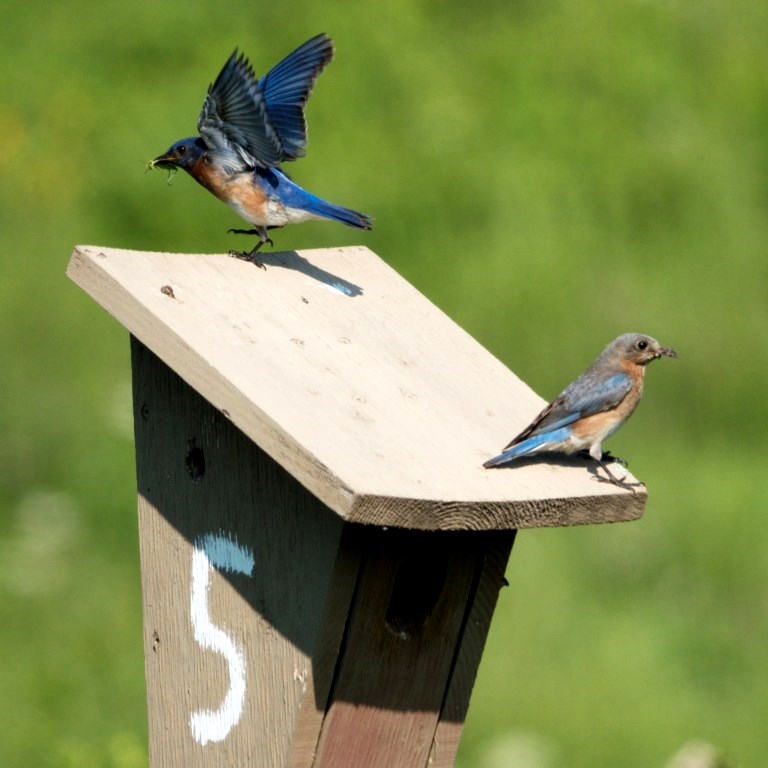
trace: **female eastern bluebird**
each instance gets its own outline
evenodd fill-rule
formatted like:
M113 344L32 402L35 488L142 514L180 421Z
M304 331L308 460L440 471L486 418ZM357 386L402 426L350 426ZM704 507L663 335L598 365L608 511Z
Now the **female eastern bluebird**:
M252 257L264 243L273 244L267 233L269 229L313 219L335 220L357 229L370 230L373 224L367 215L326 202L296 185L278 167L280 163L297 159L306 154L307 132L304 108L316 79L334 55L333 42L323 33L303 44L261 78L257 80L247 59L235 50L208 91L198 121L200 136L180 140L148 164L148 168L182 169L255 227L251 230L229 230L239 234L255 234L260 238L255 247L248 253L229 251L234 256Z
M485 462L483 466L487 468L504 465L524 456L529 456L544 452L562 452L568 454L587 449L590 455L605 471L613 484L624 485L608 469L603 460L602 442L620 428L633 412L641 400L646 364L663 356L678 357L674 349L661 347L656 340L646 335L629 333L620 336L608 345L590 368L572 383L535 418L532 423L509 443L501 454Z

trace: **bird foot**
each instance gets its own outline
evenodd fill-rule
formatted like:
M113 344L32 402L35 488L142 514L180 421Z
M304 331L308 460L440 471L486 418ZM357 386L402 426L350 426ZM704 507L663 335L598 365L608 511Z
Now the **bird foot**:
M617 463L628 469L628 462L624 459L616 456L605 450L600 457L600 461L610 463ZM592 457L588 450L582 450L578 454L585 459L591 459Z
M639 487L643 487L643 483L641 482L630 483L625 480L623 480L611 475L605 482L609 482L609 483L625 490L629 490L633 493L637 492L635 489Z
M257 248L249 252L242 252L234 250L229 250L227 254L231 257L250 262L255 266L266 271L266 267L263 262L260 261L256 255Z
M601 458L602 462L617 463L621 465L626 468L628 468L628 463L625 459L612 455L609 451L604 451Z
M229 250L228 255L232 257L251 262L258 267L266 270L266 266L260 261L256 255L260 248L266 243L273 247L273 241L262 232L254 230L231 229L227 232L237 234L256 235L260 238L255 247L248 251Z
M630 483L626 481L626 477L622 479L615 476L608 468L604 462L606 457L604 453L602 459L598 461L599 466L602 468L608 477L607 479L601 479L602 482L608 482L618 487L635 492L635 488L643 486L642 482ZM617 459L609 455L609 460L613 462L620 461Z

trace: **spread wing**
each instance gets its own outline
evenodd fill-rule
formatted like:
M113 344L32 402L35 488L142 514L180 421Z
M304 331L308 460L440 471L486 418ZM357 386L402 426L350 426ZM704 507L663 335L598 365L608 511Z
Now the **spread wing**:
M630 391L632 383L630 376L626 373L611 373L601 376L597 375L592 371L588 371L568 387L539 414L533 422L506 446L504 451L530 437L552 431L568 425L582 418L612 409L618 406Z
M281 140L285 160L293 160L306 155L307 131L304 109L318 76L332 59L334 54L333 43L327 35L320 34L306 42L277 65L266 75L258 81L266 100L269 117Z
M264 95L246 58L236 50L229 59L213 84L209 87L198 122L198 129L216 161L230 171L242 170L248 167L278 165L282 158L282 149L280 139L269 118Z
M305 155L307 135L304 107L317 77L333 56L332 41L322 33L303 44L278 64L267 75L257 80L246 56L235 51L208 90L198 122L198 129L217 162L231 172L251 167L272 167Z

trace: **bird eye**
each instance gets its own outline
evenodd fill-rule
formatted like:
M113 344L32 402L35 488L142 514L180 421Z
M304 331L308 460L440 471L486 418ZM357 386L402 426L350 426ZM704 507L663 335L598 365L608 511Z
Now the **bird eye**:
M645 340L639 340L636 346L641 351L646 349L649 343Z
M183 154L186 152L186 146L184 145L180 145L177 149L178 154L182 155Z

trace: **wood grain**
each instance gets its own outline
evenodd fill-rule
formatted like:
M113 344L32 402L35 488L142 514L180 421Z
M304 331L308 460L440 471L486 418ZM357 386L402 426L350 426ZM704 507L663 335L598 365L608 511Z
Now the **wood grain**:
M345 524L341 539L313 654L311 671L307 683L293 735L286 768L312 768L342 643L357 581L363 552L357 543L359 537L356 525Z
M309 493L136 339L132 339L137 474L151 765L190 768L243 764L295 768L451 766L455 753L514 532L422 532L346 524ZM208 596L211 619L239 644L246 658L246 693L241 717L222 742L198 743L190 730L190 714L202 708L216 709L231 683L225 657L196 643L190 605L190 572L196 541L213 531L253 552L254 570L250 575L213 571Z
M313 768L338 768L342 766L365 766L369 768L426 768L438 723L454 669L454 662L474 595L478 569L482 559L482 534L371 530L361 543L364 560L345 634L343 646ZM469 699L470 688L456 693ZM487 630L489 615L482 629Z
M478 669L500 590L506 584L504 574L515 537L516 531L505 531L474 538L471 542L477 556L476 582L468 603L464 625L455 657L448 688L443 703L428 762L429 768L452 768L456 755Z
M335 658L350 597L342 595L343 610L325 607L336 605L338 595L331 594L343 522L290 476L138 341L133 341L134 401L145 648L151 766L194 768L230 765L285 766L306 696L315 697L315 656L330 653ZM242 716L223 741L202 744L192 738L190 714L201 709L217 710L232 683L225 655L203 647L195 640L190 601L192 559L199 536L212 533L233 540L253 553L254 569L250 575L213 570L207 597L211 621L240 646L245 657L246 687ZM335 648L332 637L318 645L324 616L330 613L340 617ZM330 683L326 660L319 676L326 698Z
M504 469L484 470L480 464L496 452L538 412L544 401L495 358L367 248L354 247L265 254L266 271L227 256L154 253L78 245L69 264L68 275L289 473L340 516L352 522L424 529L479 530L563 525L628 520L641 516L646 498L645 490L627 491L599 481L593 465L581 459L536 461Z

